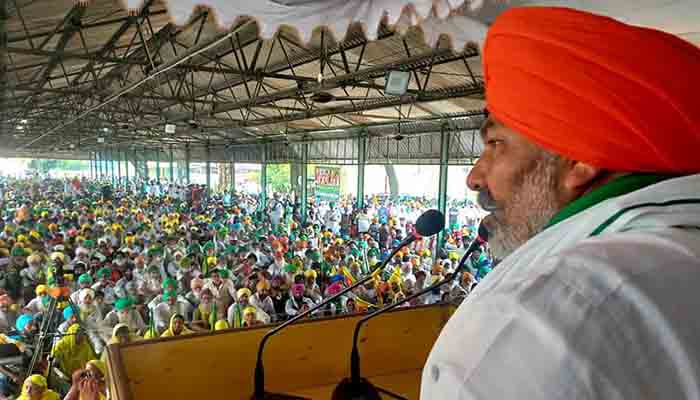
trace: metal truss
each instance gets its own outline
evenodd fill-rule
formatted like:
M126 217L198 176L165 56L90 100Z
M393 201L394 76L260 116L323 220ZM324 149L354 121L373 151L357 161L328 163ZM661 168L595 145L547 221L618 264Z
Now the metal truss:
M292 139L302 134L305 141L326 140L330 130L352 131L378 123L386 124L446 118L433 110L444 102L483 99L483 81L470 63L478 58L478 50L469 48L459 52L442 46L430 49L383 26L376 41L370 44L359 29L352 29L343 40L333 42L325 31L320 32L320 43L307 48L281 30L271 39L260 39L255 21L245 20L225 32L215 30L209 12L202 10L181 27L169 23L159 2L148 0L138 13L129 14L117 8L108 13L96 14L90 3L78 2L49 29L37 22L45 19L36 3L52 0L9 0L11 7L7 21L13 28L2 45L4 94L0 101L0 129L2 154L87 158L87 154L107 147L117 149L174 147L177 153L190 146L224 152L232 146ZM388 69L411 72L411 87L404 96L385 96L382 82ZM328 102L315 101L314 94L328 93L334 97ZM164 132L165 123L177 125L175 134ZM379 57L377 48L391 49Z

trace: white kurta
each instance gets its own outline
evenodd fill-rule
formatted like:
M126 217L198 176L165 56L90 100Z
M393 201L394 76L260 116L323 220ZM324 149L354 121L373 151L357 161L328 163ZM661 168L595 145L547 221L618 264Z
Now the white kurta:
M600 203L545 230L504 260L468 297L445 326L429 357L423 372L421 399L457 399L536 400L568 399L700 399L700 228L700 175L669 180ZM612 217L617 216L599 235L591 237L591 233Z

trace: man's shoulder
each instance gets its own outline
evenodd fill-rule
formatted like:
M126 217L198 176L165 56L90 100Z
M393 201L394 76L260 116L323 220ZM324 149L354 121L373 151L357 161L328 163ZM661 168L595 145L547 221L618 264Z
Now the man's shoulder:
M495 372L507 374L515 386L547 391L575 390L592 394L605 385L618 389L629 398L644 397L634 395L656 381L673 382L676 389L682 385L674 371L689 371L688 362L696 364L695 355L700 353L700 342L693 339L700 330L700 318L697 314L696 294L700 279L700 229L663 228L636 232L620 232L583 240L559 252L543 255L527 265L505 262L481 283L460 307L443 331L426 369L430 371L438 368L448 374L452 363L459 366L455 382L467 390L486 390L496 398L517 398L502 393L498 381L483 380ZM451 354L459 347L470 348L468 353ZM526 390L521 397L549 399L553 396L528 396ZM573 376L594 380L579 380L580 384L570 384ZM643 370L618 367L644 365Z
M671 272L683 265L696 269L700 266L700 230L693 228L658 228L639 231L617 232L584 239L557 251L549 251L541 247L535 251L540 253L531 257L522 253L516 253L495 267L493 279L489 279L489 292L505 290L512 291L511 285L516 285L521 291L533 286L543 289L543 282L549 282L572 287L584 292L587 284L599 288L605 282L613 290L620 282L644 278L654 279L659 278L657 274ZM594 293L598 296L602 293Z
M598 297L604 294L599 291L604 287L608 291L616 290L623 285L640 284L647 281L654 281L682 271L690 273L689 279L700 279L700 274L693 274L700 266L700 230L693 228L660 228L640 231L620 232L585 239L572 246L542 260L545 273L560 283L577 289L582 292L593 291L590 295Z

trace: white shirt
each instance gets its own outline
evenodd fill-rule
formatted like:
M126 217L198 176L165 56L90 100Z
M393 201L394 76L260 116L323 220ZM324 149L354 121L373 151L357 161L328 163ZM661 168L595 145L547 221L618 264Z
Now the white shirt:
M601 203L545 230L508 257L476 287L445 326L430 355L423 372L421 399L526 399L530 400L575 399L700 399L700 247L700 175L666 181ZM613 222L596 237L590 234L614 216ZM673 204L668 201L684 199L697 203Z
M284 210L284 206L278 201L277 201L272 208L271 218L278 223L282 217Z
M214 299L220 299L223 295L227 293L231 298L236 299L236 290L232 281L228 279L222 279L222 283L218 288L211 279L206 279L204 284L203 289L208 289L212 292Z
M361 213L357 215L358 232L361 233L365 233L369 231L370 223L370 219L366 214L362 213Z

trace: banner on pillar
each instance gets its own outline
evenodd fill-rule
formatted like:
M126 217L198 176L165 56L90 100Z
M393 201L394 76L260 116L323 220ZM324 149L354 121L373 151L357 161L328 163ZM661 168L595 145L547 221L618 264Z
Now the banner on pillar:
M320 200L333 201L337 201L340 196L340 184L341 180L340 167L315 166L314 183L315 196Z

